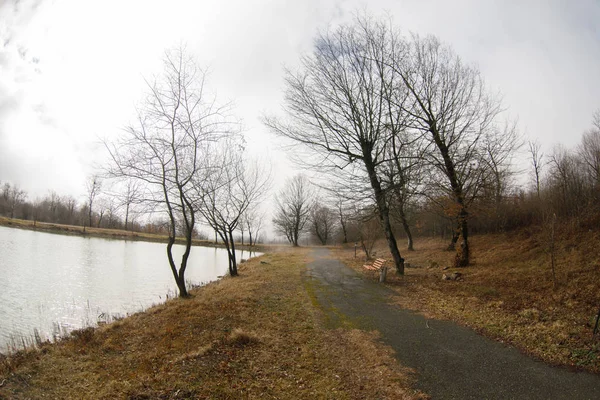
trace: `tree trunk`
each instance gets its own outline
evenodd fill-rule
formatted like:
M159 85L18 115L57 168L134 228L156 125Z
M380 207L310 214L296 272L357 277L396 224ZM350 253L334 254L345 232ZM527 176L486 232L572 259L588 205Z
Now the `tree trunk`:
M405 213L403 208L403 204L400 204L399 210L399 214L403 228L407 237L408 243L407 250L412 251L414 251L413 243L413 239L409 224Z
M252 231L250 223L248 222L247 226L249 235L249 246L253 246L253 242Z
M126 232L128 229L129 211L130 205L128 202L126 205L125 228Z
M229 256L231 261L230 266L230 274L233 278L233 276L238 276L237 265L235 250L235 243L234 243L232 230L229 230L229 239L231 243L229 251Z
M468 240L468 214L465 208L463 208L460 213L460 231L462 238L461 248L457 253L455 261L455 267L464 267L469 265L470 256L470 252Z
M346 224L343 218L340 218L340 224L342 229L343 237L343 242L344 244L348 243L347 233Z
M176 281L180 295L181 298L185 298L189 297L184 279L180 278L179 277Z
M364 161L374 193L377 205L380 222L383 228L394 263L398 274L403 275L404 273L404 259L401 257L392 228L389 215L389 210L385 196L376 173L374 164L370 156L370 151L362 151L365 155Z
M174 235L169 235L167 247L167 254L170 266L175 280L179 290L179 296L184 298L189 296L187 290L185 283L185 280L181 279L180 275L178 274L175 262L173 256L172 252L172 248L175 242L175 238Z
M194 221L193 216L191 223L186 222L187 227L186 228L186 238L185 249L184 253L182 257L181 265L179 269L179 277L183 286L185 287L185 282L184 278L188 260L191 252L192 240ZM181 297L187 297L187 289L186 291L186 296Z
M457 252L455 263L456 266L467 266L469 263L468 226L468 221L467 205L465 204L464 195L455 167L454 163L451 157L449 148L442 140L435 123L429 127L435 143L443 158L446 176L449 180L455 202L460 210L459 213L459 229L463 239L461 247Z
M446 249L448 251L455 251L456 249L456 243L457 243L460 236L460 229L457 227L454 231L450 242Z

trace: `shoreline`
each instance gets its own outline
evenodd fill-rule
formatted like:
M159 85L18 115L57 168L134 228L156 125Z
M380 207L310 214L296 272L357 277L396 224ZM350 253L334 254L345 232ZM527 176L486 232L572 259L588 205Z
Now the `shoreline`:
M76 225L69 225L26 220L6 218L0 216L0 226L61 235L87 237L93 237L111 240L142 241L167 244L168 236L125 230L88 227L84 227ZM226 248L223 244L201 239L192 239L192 246L196 246L218 248ZM250 246L246 244L236 243L236 250L254 251L263 252L267 251L263 245L254 245ZM184 238L176 237L175 244L185 244Z

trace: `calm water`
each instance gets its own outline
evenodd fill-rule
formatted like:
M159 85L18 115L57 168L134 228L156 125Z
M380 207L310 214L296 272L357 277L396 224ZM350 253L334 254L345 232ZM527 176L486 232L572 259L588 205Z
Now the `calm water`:
M166 256L166 245L161 243L136 242L51 234L4 227L0 227L0 351L4 351L16 338L31 337L34 329L38 330L43 338L50 338L58 332L71 330L91 325L116 315L124 315L138 311L165 300L167 295L175 297L177 290ZM215 280L229 272L226 250L204 247L193 247L186 272L187 283L200 284ZM174 254L183 254L184 246L174 246ZM237 252L238 259L250 257L248 252Z

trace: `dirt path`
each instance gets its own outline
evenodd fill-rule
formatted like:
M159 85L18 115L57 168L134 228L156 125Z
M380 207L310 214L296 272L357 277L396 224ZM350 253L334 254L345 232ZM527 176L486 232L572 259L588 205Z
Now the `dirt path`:
M307 278L321 307L326 311L332 326L340 326L348 323L361 329L381 331L383 341L395 350L398 360L404 365L417 371L417 387L435 399L600 399L600 376L584 373L575 373L563 368L552 367L528 357L515 349L483 337L471 330L447 321L431 320L415 313L388 304L387 299L393 292L382 285L363 280L359 274L330 257L327 249L317 249L312 254L315 260L308 267Z

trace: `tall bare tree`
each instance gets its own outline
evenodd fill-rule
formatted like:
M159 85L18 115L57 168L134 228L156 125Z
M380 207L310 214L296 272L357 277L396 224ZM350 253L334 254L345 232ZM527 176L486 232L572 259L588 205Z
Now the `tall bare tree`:
M456 204L458 225L462 239L461 246L457 251L456 266L467 266L470 259L467 193L469 185L473 196L481 182L483 168L480 163L482 156L481 141L494 127L495 120L501 111L500 102L493 96L487 93L483 80L476 68L464 64L448 46L444 45L435 37L422 38L414 35L410 43L410 50L407 57L395 59L395 70L401 77L404 87L410 92L410 101L403 102L403 108L414 118L410 119L411 128L426 133L432 151L426 152L428 163L447 179L447 186Z
M286 182L285 187L277 194L275 199L276 207L273 222L276 231L285 236L289 242L295 246L299 245L298 240L310 218L310 213L314 203L314 193L306 176L304 175L297 175Z
M386 23L380 23L366 17L356 19L354 24L342 26L333 32L327 32L318 36L312 54L302 57L300 71L296 73L286 71L285 122L274 118L265 118L265 123L275 132L310 150L310 155L303 160L321 170L339 173L356 167L363 174L377 207L379 221L382 226L398 273L404 274L404 261L400 255L390 220L388 200L381 179L379 168L386 160L386 150L391 138L403 129L405 114L399 112L405 93L392 66L395 58L399 58L404 49L402 42ZM394 103L390 102L390 96L394 97Z
M205 88L205 74L188 54L181 48L166 52L163 61L164 70L162 75L147 83L148 93L138 112L137 122L127 127L123 136L111 143L105 143L112 159L108 174L113 177L138 181L143 188L142 202L155 211L166 214L169 224L169 237L167 247L167 258L181 297L188 297L185 275L192 244L192 240L199 204L197 186L202 184L198 177L206 174L206 159L210 144L229 134L232 130L229 105L218 105L214 95L210 95ZM177 225L182 227L185 249L180 261L176 262L172 251L178 232Z

